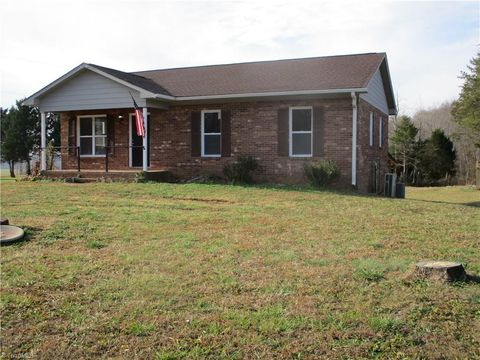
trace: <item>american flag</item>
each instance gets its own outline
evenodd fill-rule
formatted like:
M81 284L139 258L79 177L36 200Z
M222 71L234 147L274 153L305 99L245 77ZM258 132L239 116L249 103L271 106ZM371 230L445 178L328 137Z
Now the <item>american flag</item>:
M143 109L139 108L132 95L131 95L133 102L135 110L135 114L136 130L138 136L144 137L145 135L144 128L143 123L144 125L142 110Z

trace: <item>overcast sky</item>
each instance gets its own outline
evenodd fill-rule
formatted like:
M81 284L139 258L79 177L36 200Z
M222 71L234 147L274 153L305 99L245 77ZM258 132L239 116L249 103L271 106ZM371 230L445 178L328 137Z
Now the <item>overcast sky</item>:
M1 67L0 92L0 104L4 107L12 105L16 99L27 97L84 61L125 71L249 61L371 52L387 52L394 89L398 97L401 112L411 114L418 109L434 106L457 97L461 82L457 77L479 50L480 39L479 2L358 2L284 1L198 1L98 0L92 1L0 0L0 63Z

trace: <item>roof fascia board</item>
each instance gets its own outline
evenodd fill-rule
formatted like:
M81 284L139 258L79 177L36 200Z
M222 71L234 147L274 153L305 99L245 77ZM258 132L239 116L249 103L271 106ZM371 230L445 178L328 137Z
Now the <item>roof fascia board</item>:
M390 114L392 115L396 115L398 111L397 112L397 107L395 99L394 91L393 90L393 86L390 73L387 57L385 54L384 58L385 66L388 78L388 81L390 89L392 95L392 99L393 103L394 114Z
M352 92L362 93L363 92L367 92L367 88L352 88L348 89L338 89L316 90L306 90L292 91L272 92L248 93L210 95L188 96L173 97L173 100L178 101L210 100L221 99L249 98L262 97L290 96L303 95L310 95L333 94L349 94ZM172 97L159 94L155 97L163 99L171 99Z

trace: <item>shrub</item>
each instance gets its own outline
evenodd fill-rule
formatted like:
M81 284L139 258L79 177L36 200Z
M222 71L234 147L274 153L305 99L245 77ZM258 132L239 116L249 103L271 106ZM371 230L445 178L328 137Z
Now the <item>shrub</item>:
M304 171L306 176L312 185L321 187L326 186L332 183L335 179L339 177L340 173L337 165L335 161L331 160L320 160L319 162L304 164Z
M223 173L228 182L233 183L253 183L252 172L258 171L260 167L257 160L251 156L246 156L244 157L239 157L237 161L233 163L226 164L223 169Z
M143 171L136 173L135 176L135 180L133 180L137 183L142 183L147 182L146 175L147 174Z

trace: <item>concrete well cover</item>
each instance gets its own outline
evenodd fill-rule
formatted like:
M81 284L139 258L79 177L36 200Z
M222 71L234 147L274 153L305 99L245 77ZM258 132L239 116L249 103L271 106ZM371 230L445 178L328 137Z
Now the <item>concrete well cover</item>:
M7 225L0 225L0 244L4 244L17 241L24 237L24 230L20 228L15 226Z

